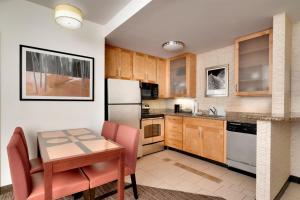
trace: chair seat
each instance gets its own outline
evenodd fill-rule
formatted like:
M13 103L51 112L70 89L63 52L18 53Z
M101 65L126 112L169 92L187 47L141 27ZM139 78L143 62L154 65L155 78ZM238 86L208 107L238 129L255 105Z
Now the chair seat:
M75 170L71 170L54 174L53 177L52 194L54 199L56 199L76 193L80 191L88 190L89 188L89 182L87 178L85 176L80 169L73 169ZM26 199L31 200L39 200L44 199L44 177L43 179L44 174L41 172L36 173L31 175L32 179L32 191L28 198Z
M36 157L38 158L31 159L30 162L30 168L31 166L30 170L30 174L32 174L43 171L43 166L42 161L40 157Z
M118 161L116 160L110 160L112 161L104 162L103 162L82 168L83 172L85 173L88 178L90 182L90 188L93 188L113 181L117 179L118 179ZM127 176L130 175L134 173L135 172L128 167L126 165L124 171L126 177Z

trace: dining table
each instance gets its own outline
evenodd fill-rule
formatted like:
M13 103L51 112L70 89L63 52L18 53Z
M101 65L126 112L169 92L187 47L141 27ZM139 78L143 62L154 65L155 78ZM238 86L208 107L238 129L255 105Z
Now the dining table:
M37 134L39 153L43 162L44 172L44 182L45 200L53 200L52 189L52 182L53 174L98 163L113 159L118 159L118 184L117 188L118 192L118 200L124 200L124 166L125 148L115 142L108 140L96 133L86 128L79 128L77 129L71 129L51 131L46 131L38 132Z

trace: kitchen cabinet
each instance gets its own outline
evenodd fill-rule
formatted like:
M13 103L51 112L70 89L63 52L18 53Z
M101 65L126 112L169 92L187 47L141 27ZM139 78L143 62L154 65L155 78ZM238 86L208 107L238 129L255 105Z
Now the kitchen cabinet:
M157 83L159 86L159 98L166 98L168 97L167 88L167 61L165 59L157 58Z
M145 71L146 74L145 75L146 79L145 77L145 82L147 82L156 83L157 77L157 61L156 57L150 56L148 55L146 60Z
M119 73L119 48L114 47L110 46L106 46L105 49L105 74L106 78L113 78L118 77Z
M136 52L134 52L133 55L133 79L137 80L144 81L146 77L145 74L146 74L145 72L147 59L147 55Z
M224 123L223 121L213 120L205 120L201 119L201 123L200 123L202 134L202 156L206 158L220 162L225 163L225 147L226 149L225 142L225 134Z
M120 78L125 79L132 79L133 57L133 53L131 51L124 49L120 49Z
M147 82L156 83L157 77L156 79L157 73L157 68L156 57L151 56L135 52L133 58L133 79L142 81L143 82Z
M182 132L183 119L182 117L174 116L166 116L165 119L165 145L171 147L181 150L183 149L182 144L183 135Z
M203 129L200 125L202 124L198 122L202 120L199 119L197 118L190 118L184 117L183 120L183 150L187 152L201 156L202 156L203 140Z
M133 54L132 52L128 50L110 46L107 45L105 49L105 74L106 78L112 78L131 79L132 77L133 58Z
M187 152L222 163L226 163L226 140L225 129L226 122L221 120L207 119L197 118L193 117L167 116L165 116L165 145L171 147Z
M179 56L174 57L170 59L169 60L169 68L170 74L169 79L170 87L169 85L170 92L170 96L173 97L195 97L196 95L196 55L190 53L186 53Z
M272 28L267 30L263 31L252 34L238 38L235 42L235 91L236 95L241 96L266 96L271 95L272 91L272 48Z

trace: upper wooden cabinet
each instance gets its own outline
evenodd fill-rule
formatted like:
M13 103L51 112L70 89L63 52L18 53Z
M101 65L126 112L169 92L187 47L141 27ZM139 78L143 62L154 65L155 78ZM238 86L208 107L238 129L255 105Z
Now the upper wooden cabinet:
M167 61L165 59L157 58L157 83L159 86L159 97L162 98L166 98L168 97L167 88Z
M235 89L236 95L243 96L264 96L271 95L272 91L272 36L272 28L264 31L259 32L242 37L238 38L235 42Z
M106 78L114 77L118 77L119 75L119 65L120 67L119 60L119 48L108 46L106 46L105 51L105 74Z
M148 54L146 61L145 69L146 77L146 82L149 82L156 83L157 79L157 61L156 57L150 56Z
M133 61L133 53L131 51L123 49L120 49L120 77L126 79L132 79Z
M113 78L133 80L138 80L144 82L155 83L159 84L159 98L191 97L194 98L196 95L196 55L190 53L186 53L169 59L160 58L145 54L107 45L106 44L105 53L105 78Z
M170 97L195 97L196 95L196 55L189 53L187 53L182 55L174 57L170 59L169 60L169 83L170 83L169 87Z
M132 77L133 57L133 56L132 52L128 50L110 46L107 45L105 51L105 74L106 78L114 78L131 79Z
M133 79L142 81L146 79L146 71L145 73L147 59L147 55L141 53L135 52L133 54Z

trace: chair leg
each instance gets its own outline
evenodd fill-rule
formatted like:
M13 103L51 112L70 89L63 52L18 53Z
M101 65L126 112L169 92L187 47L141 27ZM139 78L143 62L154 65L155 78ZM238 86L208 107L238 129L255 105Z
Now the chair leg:
M90 200L94 200L95 198L95 188L91 188L89 191L90 196Z
M90 200L90 190L87 190L83 192L83 194L84 200Z
M135 199L138 199L138 194L136 180L135 174L131 174L130 177L131 175L131 179L132 187Z

